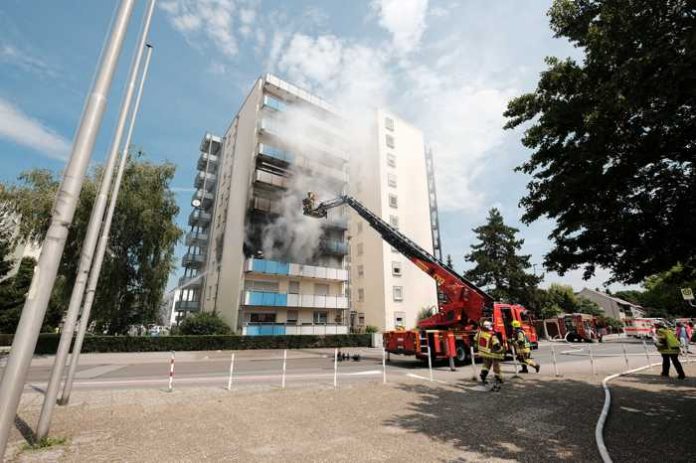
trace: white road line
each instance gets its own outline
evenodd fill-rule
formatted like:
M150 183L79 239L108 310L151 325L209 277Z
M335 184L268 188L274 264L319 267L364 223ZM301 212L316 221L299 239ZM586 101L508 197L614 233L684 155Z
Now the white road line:
M128 365L103 365L81 371L76 373L75 377L81 379L90 379L95 378L104 374L122 369L128 367Z

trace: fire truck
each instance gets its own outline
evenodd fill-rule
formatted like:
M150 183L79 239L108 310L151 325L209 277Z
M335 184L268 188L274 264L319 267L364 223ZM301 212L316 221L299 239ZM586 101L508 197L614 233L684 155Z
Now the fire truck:
M448 360L453 371L456 363L462 364L470 360L470 354L474 336L482 319L492 320L494 328L502 343L508 349L507 339L513 335L512 321L516 320L520 322L533 348L537 347L537 335L529 317L529 313L522 305L496 302L483 290L442 262L368 209L352 196L344 195L316 204L316 196L311 191L303 201L303 211L305 215L317 218L327 218L327 210L344 205L349 206L373 228L383 239L436 281L439 298L439 307L435 314L418 322L417 329L388 331L382 334L385 348L389 354L411 355L426 361L429 355L434 360Z

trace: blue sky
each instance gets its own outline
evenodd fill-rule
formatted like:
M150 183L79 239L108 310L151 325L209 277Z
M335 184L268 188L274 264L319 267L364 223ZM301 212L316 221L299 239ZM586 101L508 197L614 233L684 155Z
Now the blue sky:
M180 225L185 228L198 145L205 130L222 135L256 77L270 71L340 105L384 105L421 128L434 148L444 250L455 258L455 266L462 271L466 265L462 259L473 239L472 228L482 223L490 206L499 207L508 223L519 228L538 271L548 246L549 223L542 221L527 227L518 221L523 212L516 206L529 178L512 170L530 155L519 143L520 132L502 131L502 113L509 98L534 88L545 56L581 56L565 40L553 38L546 15L551 0L365 0L361 1L159 0L150 35L154 53L133 144L143 147L153 161L170 160L178 166L173 185L181 203ZM0 181L13 181L22 170L38 167L60 170L64 164L116 1L4 0L0 5ZM93 156L95 162L103 161L111 137L126 75L145 4L139 0L109 99L109 106ZM610 275L602 270L586 284L575 271L562 278L549 273L545 282L563 281L577 288L600 286Z

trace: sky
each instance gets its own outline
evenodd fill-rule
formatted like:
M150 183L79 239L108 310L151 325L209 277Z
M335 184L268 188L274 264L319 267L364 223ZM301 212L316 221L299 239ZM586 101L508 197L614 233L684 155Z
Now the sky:
M257 77L269 71L340 106L385 106L423 130L427 143L433 147L444 254L451 254L460 272L471 266L463 259L474 239L473 228L483 223L491 206L500 209L507 223L520 229L525 254L530 254L537 273L545 273L544 285L559 281L578 289L601 287L611 274L602 268L590 281L583 281L580 270L562 276L543 271L543 255L550 250L551 221L543 220L527 225L520 222L523 211L517 206L530 177L513 170L531 155L520 143L522 130L503 130L505 105L510 98L534 90L546 56L581 58L583 54L563 39L553 37L546 14L552 0L323 0L159 0L149 37L154 51L133 141L154 162L169 160L178 166L172 186L181 208L177 223L186 230L199 143L206 130L222 136ZM73 136L117 2L113 0L90 1L4 0L0 5L0 181L11 182L25 169L44 168L60 171L69 155ZM93 164L103 162L112 136L127 73L146 2L138 1L109 97L108 107L92 158ZM185 252L183 246L177 247L177 258ZM614 283L612 290L624 288Z

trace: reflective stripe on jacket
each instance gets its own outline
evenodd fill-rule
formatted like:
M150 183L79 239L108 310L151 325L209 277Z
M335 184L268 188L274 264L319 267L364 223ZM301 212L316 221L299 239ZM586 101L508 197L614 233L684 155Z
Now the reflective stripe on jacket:
M523 329L519 328L515 329L514 337L515 349L520 353L529 353L531 349L531 345Z
M495 333L486 331L479 330L475 338L478 349L478 352L481 357L495 359L503 359L504 355L503 348Z
M659 328L656 332L656 340L655 344L658 350L662 354L679 354L680 350L680 343L676 336L670 329L666 328Z

